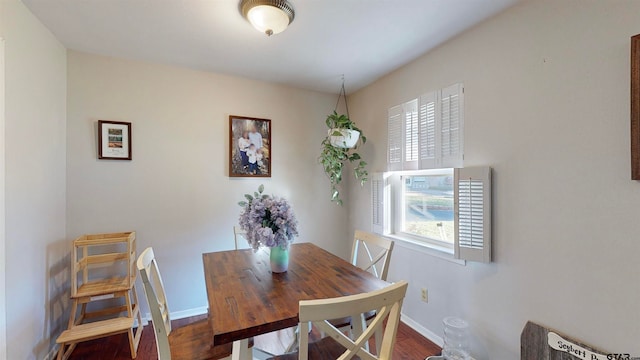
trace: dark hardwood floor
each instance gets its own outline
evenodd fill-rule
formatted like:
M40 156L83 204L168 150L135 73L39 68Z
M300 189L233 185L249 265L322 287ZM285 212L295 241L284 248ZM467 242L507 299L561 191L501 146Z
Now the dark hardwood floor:
M131 359L127 337L125 334L121 334L101 339L94 340L78 344L71 356L69 360L118 360ZM422 360L429 356L440 354L441 349L436 345L419 334L404 323L400 323L393 358L399 360ZM150 324L144 328L138 351L137 360L158 360L153 330ZM179 327L202 318L202 316L176 320L171 323L175 327ZM319 336L314 330L311 335L312 339ZM176 359L179 360L189 360L187 359Z

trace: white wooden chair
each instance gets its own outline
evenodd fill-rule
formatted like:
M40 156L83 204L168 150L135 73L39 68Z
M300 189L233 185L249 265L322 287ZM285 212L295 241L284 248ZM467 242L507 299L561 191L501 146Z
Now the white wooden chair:
M392 354L395 343L400 316L402 303L406 293L408 285L407 281L401 281L382 289L368 293L329 299L299 301L299 317L301 330L300 335L300 352L287 354L271 358L271 360L343 359L350 359L355 356L363 360L392 360ZM376 316L372 319L358 338L353 340L347 336L339 329L332 325L330 319L345 317L351 314L364 314L372 310L376 310ZM385 318L387 320L380 346L380 351L375 355L371 354L367 349L366 345L375 332L382 330ZM308 336L309 322L329 335L310 345ZM360 321L364 322L364 317L360 315Z
M356 230L354 238L350 260L353 265L371 273L380 279L386 281L391 257L394 244L392 240L370 233L359 230ZM352 337L352 325L350 316L345 318L334 319L330 321L335 327L349 333ZM375 339L377 353L379 354L382 335L382 331L375 332ZM365 320L368 322L376 316L375 311L371 311L365 315Z
M238 226L233 226L234 233L235 249L238 250L238 249L242 249L249 248L248 244L246 241L246 231L242 229L242 228Z
M137 265L144 286L144 290L151 312L159 360L180 360L184 359L195 360L208 360L231 359L232 349L232 343L213 347L213 333L207 318L175 329L172 328L169 309L162 280L154 255L152 248L147 248L142 252L137 261Z
M393 241L381 236L359 230L356 230L350 259L353 265L370 272L380 279L386 281L392 252L394 245Z

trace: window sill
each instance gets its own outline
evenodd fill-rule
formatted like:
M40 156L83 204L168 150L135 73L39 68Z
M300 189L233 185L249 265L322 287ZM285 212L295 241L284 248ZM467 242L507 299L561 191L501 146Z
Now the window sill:
M451 249L433 244L429 244L417 241L404 237L400 236L396 234L387 234L385 236L398 241L396 245L442 259L456 264L466 266L466 260L455 259Z

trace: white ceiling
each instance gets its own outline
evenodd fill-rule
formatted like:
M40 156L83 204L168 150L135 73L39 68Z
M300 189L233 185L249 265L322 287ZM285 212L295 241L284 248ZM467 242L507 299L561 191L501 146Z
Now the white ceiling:
M414 59L456 35L514 4L521 0L290 0L296 11L295 20L285 32L269 37L256 31L240 14L238 8L239 0L22 0L67 48L90 53L176 65L196 69L243 76L307 89L337 93L341 82L341 74L345 74L347 91L353 92Z

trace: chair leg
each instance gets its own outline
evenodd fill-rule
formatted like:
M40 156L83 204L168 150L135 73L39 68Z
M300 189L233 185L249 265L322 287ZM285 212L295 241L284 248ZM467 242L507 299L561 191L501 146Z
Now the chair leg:
M253 356L252 351L248 345L248 339L242 339L244 340L235 341L233 342L232 355L232 360L252 360Z
M363 333L366 326L365 320L363 314L360 314L351 316L352 321L352 325L349 331L349 336L351 339L355 339L359 337ZM363 347L366 351L369 351L369 345L367 341Z
M380 356L381 348L382 344L383 332L380 328L375 331L374 335L376 351L376 355L379 356Z
M285 353L295 352L299 345L299 336L301 329L300 330L300 325L297 325L294 331L294 338L292 342L286 350Z
M77 344L75 343L68 344L64 343L61 343L60 346L57 356L57 360L67 360L70 356ZM66 351L65 349L66 346Z
M129 341L131 358L134 359L137 357L137 353L136 350L137 350L134 343L135 340L134 339L133 329L129 329L127 332L128 337Z

